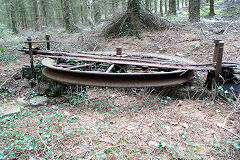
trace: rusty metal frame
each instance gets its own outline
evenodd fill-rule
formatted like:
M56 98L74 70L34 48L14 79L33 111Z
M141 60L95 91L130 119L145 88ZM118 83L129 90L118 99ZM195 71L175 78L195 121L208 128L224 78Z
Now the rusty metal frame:
M71 70L67 70L63 68L57 67L55 66L56 60L46 58L41 62L45 67L42 72L44 76L50 79L64 83L95 86L108 87L122 87L126 88L131 87L155 87L170 86L179 84L187 82L194 78L194 71L190 70L177 70L166 72L141 73L113 73L101 72L87 71Z

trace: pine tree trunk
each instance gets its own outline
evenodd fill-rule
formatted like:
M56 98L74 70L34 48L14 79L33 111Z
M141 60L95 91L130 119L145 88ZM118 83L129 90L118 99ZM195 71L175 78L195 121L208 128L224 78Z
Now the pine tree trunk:
M214 10L214 0L210 0L210 11L209 16L214 16L215 15Z
M129 15L130 13L131 20L130 20L132 24L131 23L131 28L133 35L139 37L139 31L141 26L140 17L139 18L140 14L140 9L141 11L140 4L140 0L129 0L128 4L128 8L127 11Z
M187 7L190 0L185 0L185 7Z
M181 9L180 8L180 0L177 0L177 10Z
M163 1L165 2L164 6L165 4L165 13L167 16L168 12L167 0Z
M35 0L31 1L33 2L34 13L35 19L34 17L34 22L35 30L38 31L39 29L39 15L38 2Z
M44 25L48 26L48 20L47 22L48 17L47 16L47 12L46 5L44 0L40 0L41 12L40 11L41 15L40 13L41 19L41 23Z
M116 8L115 4L115 0L112 0L112 17L116 16L115 15Z
M61 3L63 14L65 26L65 29L70 32L73 32L78 30L78 27L75 25L71 11L70 0L61 0Z
M19 33L16 26L17 25L15 12L14 7L12 0L9 0L10 8L11 15L11 19L12 25L11 24L12 28L12 31L17 34Z
M126 7L126 0L122 0L122 10L125 11Z
M93 5L94 16L94 20L97 25L100 21L101 19L101 11L99 1L95 1Z
M18 13L19 11L19 16L21 24L21 28L24 29L28 29L27 20L27 16L24 4L21 0L17 0L18 8L19 8Z
M192 22L196 22L200 21L200 0L189 0L189 21Z
M176 0L169 0L169 13L168 11L169 15L176 15Z
M160 0L160 15L163 16L163 0Z
M157 7L158 3L157 5L157 0L154 0L154 12L157 13Z
M150 10L150 0L145 0L145 4L146 8Z

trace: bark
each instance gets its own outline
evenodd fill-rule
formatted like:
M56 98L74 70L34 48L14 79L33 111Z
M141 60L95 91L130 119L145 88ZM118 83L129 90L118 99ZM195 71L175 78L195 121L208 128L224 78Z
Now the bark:
M165 7L165 13L167 16L168 12L168 9L167 0L164 0L165 4L164 3Z
M72 32L77 31L80 29L75 25L71 11L70 0L61 0L61 4L63 13L64 21L66 31Z
M146 8L150 10L150 0L145 0L145 2Z
M34 17L34 22L35 30L38 31L39 29L39 10L38 1L36 0L31 1L33 2L34 13L35 19Z
M112 20L103 30L102 32L105 37L109 37L113 38L116 37L120 37L124 35L137 36L135 37L141 38L140 32L144 29L148 28L149 29L153 30L164 29L168 28L173 25L172 24L166 20L165 20L153 15L146 7L141 4L141 0L129 0L127 9L125 13L121 14L114 18Z
M168 11L169 15L176 15L176 0L169 0L169 13Z
M189 6L188 5L188 2L191 0L185 0L185 7Z
M163 0L160 0L160 15L163 16Z
M115 4L115 0L112 0L112 16L115 16L116 7Z
M125 11L126 7L126 0L122 0L122 10Z
M189 21L192 22L196 22L200 21L200 0L189 0Z
M93 5L94 15L94 21L97 25L100 21L101 19L101 11L99 1L95 1Z
M210 0L210 11L209 16L214 16L215 15L214 10L214 0Z
M19 8L18 11L19 16L18 16L20 20L21 24L21 28L23 29L27 29L28 27L27 22L27 18L26 20L27 16L24 4L21 0L17 0L18 8Z
M180 8L180 0L177 0L177 10L181 9Z
M12 0L9 0L10 8L11 18L12 26L11 24L12 28L12 31L17 34L19 33L16 26L17 24L15 12L14 6Z
M157 0L154 0L154 12L157 13Z

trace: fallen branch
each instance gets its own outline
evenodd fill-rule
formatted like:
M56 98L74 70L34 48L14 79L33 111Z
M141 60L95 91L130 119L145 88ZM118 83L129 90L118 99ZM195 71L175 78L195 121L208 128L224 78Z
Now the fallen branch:
M227 31L229 27L233 24L233 20L227 27L224 31L223 34L224 35Z
M5 85L8 80L9 80L19 72L16 72L13 74L0 85L0 89Z

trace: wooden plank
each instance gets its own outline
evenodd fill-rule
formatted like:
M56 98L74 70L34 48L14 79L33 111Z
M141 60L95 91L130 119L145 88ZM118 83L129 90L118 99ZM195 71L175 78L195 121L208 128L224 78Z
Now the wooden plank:
M81 65L68 67L65 69L70 70L72 70L82 68L88 67L93 65L91 64L84 64L86 65Z
M58 56L43 56L46 57L56 59L62 58L65 59L70 59L82 61L90 61L95 62L110 63L127 65L144 66L157 68L170 69L175 69L188 70L205 71L215 71L215 68L213 67L194 66L181 65L171 64L173 65L158 64L146 62L135 62L123 60L119 59L121 60L115 59L117 60L100 59L96 58L80 57L76 57Z
M113 69L115 65L113 64L107 69L106 73L108 73Z

